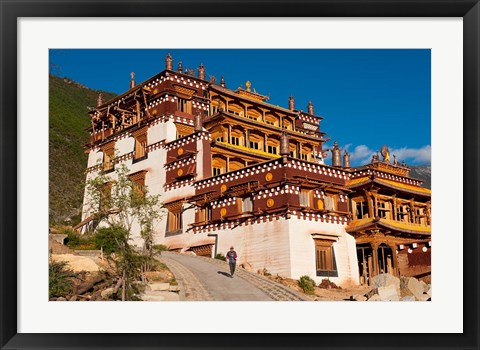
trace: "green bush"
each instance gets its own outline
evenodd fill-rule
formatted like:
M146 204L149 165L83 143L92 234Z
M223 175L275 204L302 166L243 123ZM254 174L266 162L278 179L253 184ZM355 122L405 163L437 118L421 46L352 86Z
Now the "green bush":
M74 247L76 251L77 250L96 250L97 248L96 244L94 243L86 243L84 244L80 244Z
M125 236L126 236L124 228L117 226L113 226L111 227L99 228L95 234L93 239L97 249L102 249L107 254L113 253L119 251L119 244L123 241Z
M81 238L79 234L72 230L65 230L63 233L67 235L66 241L66 245L70 247L73 247L78 245L81 244Z
M300 279L298 283L300 287L301 287L305 294L308 294L313 295L315 291L315 288L316 284L314 280L308 276L306 275L302 276L301 275Z
M219 253L215 256L215 259L222 260L222 261L226 261L226 258L223 254Z
M73 249L84 250L95 249L95 242L93 241L93 237L89 235L81 235L78 233L72 230L67 230L66 229L65 234L67 234L66 245L71 248Z
M67 263L63 261L55 262L52 260L50 260L49 265L49 298L56 297L64 297L72 291L72 283L71 279L77 275L74 272L66 267Z

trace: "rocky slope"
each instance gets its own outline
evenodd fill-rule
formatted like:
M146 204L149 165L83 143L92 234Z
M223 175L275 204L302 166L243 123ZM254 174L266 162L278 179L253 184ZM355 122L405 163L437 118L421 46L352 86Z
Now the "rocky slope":
M410 169L410 176L424 181L422 185L422 187L429 188L431 188L431 166L429 165L427 166L411 166Z

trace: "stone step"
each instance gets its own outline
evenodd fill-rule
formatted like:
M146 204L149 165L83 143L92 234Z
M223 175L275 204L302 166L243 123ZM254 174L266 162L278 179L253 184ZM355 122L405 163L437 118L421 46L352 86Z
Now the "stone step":
M146 291L142 296L141 294L141 299L144 301L178 301L180 300L179 295L178 293L166 291Z
M174 292L179 292L180 290L179 286L177 285L170 285L169 290L169 291Z
M170 289L170 285L169 283L159 282L152 282L147 284L146 290L157 291L167 291Z

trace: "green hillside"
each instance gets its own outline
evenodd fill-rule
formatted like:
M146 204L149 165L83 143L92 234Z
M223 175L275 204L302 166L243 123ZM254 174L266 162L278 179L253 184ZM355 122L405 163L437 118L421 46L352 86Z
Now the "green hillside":
M87 162L87 156L84 151L83 145L88 142L89 134L85 130L90 124L88 112L88 107L95 107L99 91L90 89L69 79L50 75L49 80L49 217L51 223L62 223L70 218L74 223L79 221L83 197L85 178L85 170ZM105 101L113 98L115 94L102 92Z

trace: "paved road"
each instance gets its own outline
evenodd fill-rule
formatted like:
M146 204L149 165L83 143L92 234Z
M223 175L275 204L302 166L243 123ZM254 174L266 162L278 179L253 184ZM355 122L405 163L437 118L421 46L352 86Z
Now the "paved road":
M220 260L170 252L162 252L161 260L167 265L175 276L180 286L180 300L187 300L226 301L263 301L286 300L310 300L299 293L259 275L247 272L247 271L238 267L232 279L229 274L229 267L227 263Z

